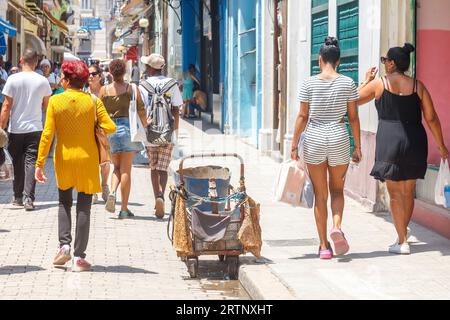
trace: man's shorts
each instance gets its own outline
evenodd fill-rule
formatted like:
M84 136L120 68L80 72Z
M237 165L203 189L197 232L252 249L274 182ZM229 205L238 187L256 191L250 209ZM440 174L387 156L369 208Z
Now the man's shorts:
M151 170L165 171L166 172L168 171L170 163L172 159L172 153L174 146L171 144L161 146L155 146L147 147L149 158L150 166Z

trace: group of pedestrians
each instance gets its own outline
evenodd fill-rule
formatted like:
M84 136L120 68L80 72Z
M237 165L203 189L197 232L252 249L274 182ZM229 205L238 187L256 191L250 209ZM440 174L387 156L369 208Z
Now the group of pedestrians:
M164 92L163 99L167 100L173 119L173 131L178 132L179 110L183 102L177 82L162 75L166 60L161 55L155 54L141 58L142 63L146 65L148 77L137 84L130 84L125 81L126 65L123 60L113 60L108 68L113 80L108 85L104 85L103 73L97 65L87 66L83 61L67 61L62 64L60 84L62 92L54 95L50 83L46 77L35 72L39 62L36 51L26 49L22 58L23 68L21 72L10 77L6 82L2 92L5 98L0 120L1 129L5 129L8 124L9 143L8 148L13 159L15 179L13 183L14 193L13 205L22 206L28 211L34 210L36 181L44 184L47 180L44 168L52 146L55 140L54 165L59 195L58 224L59 249L53 262L55 266L62 266L72 259L71 210L73 203L73 189L78 192L76 204L76 233L73 251L73 271L86 271L91 269L91 264L85 260L89 236L91 208L95 194L101 193L107 211L115 214L117 193L120 187L121 208L118 215L119 219L134 217L128 206L131 187L132 162L136 152L147 149L151 170L151 182L154 190L156 218L162 219L165 214L165 195L168 177L168 169L172 156L173 145L169 143L153 145L145 141L139 142L131 141L129 103L136 103L138 116L143 128L147 128L154 120L154 112L155 92ZM97 132L108 135L113 168L111 183L108 188L109 164L100 167L98 144L95 137ZM46 111L45 127L42 121L42 115Z
M428 91L423 83L406 75L410 67L411 57L414 47L410 44L400 47L391 48L381 62L385 67L386 76L376 79L378 69L372 68L367 72L365 81L357 88L353 80L338 73L337 69L340 63L341 53L338 40L329 36L320 48L319 61L321 73L304 81L299 93L300 107L296 122L292 148L292 160L298 160L302 155L314 188L315 198L314 212L320 241L319 255L320 259L330 259L335 255L342 255L348 253L350 247L342 230L345 179L351 158L353 162L358 163L362 160L360 124L357 108L374 100L379 116L375 165L371 173L374 178L387 183L393 219L398 236L397 240L388 248L389 252L396 254L410 254L410 247L408 243L408 227L413 213L416 179L424 179L427 169L428 146L426 132L422 122L423 117L429 127L438 146L441 157L447 160L449 153L445 144L439 119ZM334 244L334 251L328 239L327 232L328 211L327 206L329 195L331 199L331 207L333 219L333 227L329 236ZM347 115L355 143L353 154L350 156L350 144L349 133L343 118ZM300 144L301 133L304 133L304 142Z

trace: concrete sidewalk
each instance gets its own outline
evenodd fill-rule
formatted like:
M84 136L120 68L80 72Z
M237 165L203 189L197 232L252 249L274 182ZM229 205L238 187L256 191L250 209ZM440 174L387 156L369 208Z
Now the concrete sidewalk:
M412 224L412 254L408 256L397 256L387 253L387 247L395 241L396 235L389 213L375 214L364 212L363 207L347 197L343 227L351 247L350 253L343 257L324 262L317 258L318 240L313 211L294 208L272 201L272 189L279 164L270 158L261 156L256 149L231 136L225 136L213 130L206 133L201 130L201 122L192 124L184 122L180 130L180 146L177 152L179 156L197 152L237 152L245 158L246 170L246 184L249 195L261 203L261 225L263 232L263 255L272 262L262 265L255 264L255 259L248 255L242 259L240 278L243 285L253 298L268 299L450 299L450 241L416 224ZM205 163L226 166L232 170L235 184L239 174L236 160L216 160L206 161L197 160L185 164L189 166ZM179 164L175 162L171 165L175 170Z

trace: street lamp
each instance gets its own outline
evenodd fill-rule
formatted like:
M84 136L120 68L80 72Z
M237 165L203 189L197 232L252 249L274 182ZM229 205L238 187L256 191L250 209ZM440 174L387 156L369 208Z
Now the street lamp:
M149 20L146 18L141 18L139 21L139 26L142 28L147 28L149 25Z
M149 42L148 28L150 24L148 19L144 17L139 20L139 25L144 35L143 42L143 55L148 55L149 53L149 45L148 40Z

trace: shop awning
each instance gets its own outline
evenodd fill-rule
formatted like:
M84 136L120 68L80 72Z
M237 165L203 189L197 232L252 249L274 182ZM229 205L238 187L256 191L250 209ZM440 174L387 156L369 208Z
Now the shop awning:
M27 32L25 32L25 41L26 45L30 47L38 52L38 54L45 55L47 55L47 51L45 45L43 41L35 35L31 33Z
M39 27L43 27L43 22L41 18L36 16L34 12L27 8L23 6L14 0L8 0L8 4L14 9L21 15L31 22L39 26Z
M64 22L59 20L53 16L49 10L48 10L45 6L43 11L45 16L49 21L60 29L65 35L69 35L69 30L67 24Z
M5 33L0 32L0 55L4 55L6 53L7 47L6 40L4 34Z
M126 4L123 5L120 9L120 13L122 16L133 15L139 14L141 12L145 9L145 5L144 0L128 0Z
M0 18L0 33L2 33L6 34L11 37L15 37L17 32L17 29L13 25L6 21Z
M122 21L120 24L121 28L124 29L132 29L142 17L144 17L149 14L149 11L155 8L153 4L149 4L151 5L147 6L142 10L140 10L138 14L132 15L127 15L128 17L127 19Z

